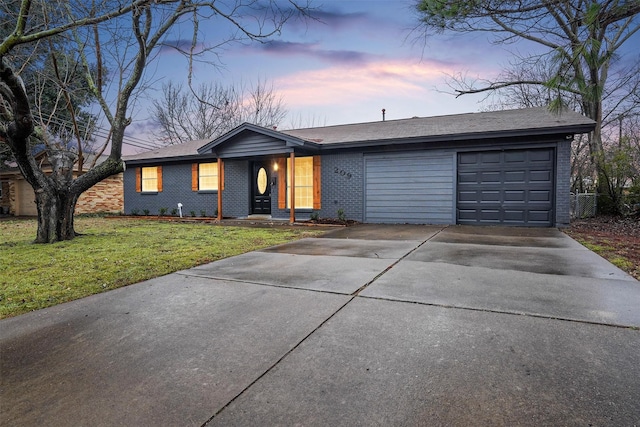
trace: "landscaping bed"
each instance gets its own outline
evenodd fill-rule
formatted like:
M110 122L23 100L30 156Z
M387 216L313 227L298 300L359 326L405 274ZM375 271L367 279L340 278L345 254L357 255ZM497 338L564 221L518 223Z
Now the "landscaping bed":
M600 216L596 217L574 220L569 228L562 230L591 250L597 253L640 281L640 220L636 217Z

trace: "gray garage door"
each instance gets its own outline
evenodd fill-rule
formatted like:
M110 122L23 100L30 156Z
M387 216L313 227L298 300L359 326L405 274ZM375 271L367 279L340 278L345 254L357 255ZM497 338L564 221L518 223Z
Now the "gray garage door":
M455 154L438 151L429 153L417 152L365 156L365 221L372 223L386 223L449 224L455 220L454 205L455 174L454 170Z
M541 226L548 227L553 225L554 199L554 149L530 149L528 150L512 150L459 153L457 175L457 223L462 224L493 224L523 226Z

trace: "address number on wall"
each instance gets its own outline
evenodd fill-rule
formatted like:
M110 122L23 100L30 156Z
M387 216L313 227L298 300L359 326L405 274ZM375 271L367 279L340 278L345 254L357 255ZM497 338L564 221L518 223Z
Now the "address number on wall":
M334 173L335 173L348 179L350 179L352 178L352 174L351 173L337 167L334 168Z

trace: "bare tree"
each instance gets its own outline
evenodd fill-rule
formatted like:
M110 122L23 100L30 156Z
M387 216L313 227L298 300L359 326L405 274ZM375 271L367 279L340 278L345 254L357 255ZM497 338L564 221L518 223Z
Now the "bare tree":
M602 130L607 119L603 103L606 96L617 96L619 108L610 108L609 113L615 117L624 104L634 103L633 98L637 99L638 93L615 89L625 87L624 76L637 76L640 71L640 65L637 58L622 71L618 54L640 28L640 1L615 0L604 2L585 2L578 0L535 1L531 0L513 2L493 0L479 2L472 0L419 0L417 6L425 36L429 36L433 32L486 32L492 35L495 43L506 44L521 40L535 43L545 51L541 54L513 58L520 70L535 66L541 59L545 64L547 73L533 76L504 74L495 79L473 82L463 81L456 90L458 96L468 94L501 90L515 86L532 86L549 89L551 109L560 109L567 94L578 96L581 111L596 122L596 127L588 141L590 158L599 176L598 184L604 185L605 161ZM617 77L617 83L612 83L612 77Z
M38 226L36 242L41 243L72 239L76 234L73 224L75 206L79 196L98 182L123 170L122 158L122 144L125 130L130 123L137 93L145 88L152 76L147 73L149 63L158 59L159 48L171 46L185 55L190 64L226 43L241 40L260 40L278 33L286 22L294 16L306 13L306 8L291 1L286 4L276 1L241 0L217 1L179 0L135 0L125 3L114 0L81 1L77 0L21 0L2 4L2 23L12 29L0 44L0 142L8 146L26 180L34 189L38 214ZM74 40L85 69L84 75L110 126L110 146L108 158L75 179L71 173L78 152L54 148L49 150L49 158L54 170L51 174L45 173L36 162L28 143L35 126L33 112L23 83L20 77L20 64L12 64L9 57L12 50L36 45L56 36L63 36ZM203 20L228 28L227 36L213 44L205 44L198 25ZM191 45L186 49L171 43L168 37L178 25L191 30ZM114 75L111 86L104 86L106 72ZM36 12L49 18L43 22L32 19Z
M624 206L623 197L624 190L638 169L634 164L638 156L634 155L632 137L635 132L632 121L640 114L640 104L632 96L638 93L640 76L621 70L616 75L610 76L609 83L604 89L602 104L603 111L602 128L602 168L599 172L591 158L589 148L590 137L584 136L577 136L572 143L572 191L594 191L599 178L601 182L599 187L605 197L599 205L608 213L620 213ZM492 98L493 102L487 109L534 107L547 106L558 96L562 97L562 104L576 111L582 111L581 97L577 93L567 92L554 93L553 89L546 86L523 84L508 85L500 90L499 97ZM551 78L552 68L541 58L537 62L524 67L522 63L517 64L511 69L502 71L505 81L546 81ZM455 87L460 87L464 80L449 83Z
M201 84L195 89L185 89L170 82L162 86L163 95L161 99L153 101L152 115L161 128L158 137L168 144L176 144L199 139L214 138L230 130L244 122L247 122L266 127L277 127L287 114L282 98L278 96L273 87L265 81L258 80L255 84L248 87L242 84L238 85L222 86L216 83Z

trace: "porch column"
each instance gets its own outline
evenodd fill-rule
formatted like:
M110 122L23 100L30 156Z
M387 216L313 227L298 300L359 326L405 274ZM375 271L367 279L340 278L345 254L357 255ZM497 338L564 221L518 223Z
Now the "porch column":
M223 207L222 200L223 202L222 194L224 187L224 165L222 159L218 158L217 160L218 176L218 183L217 206L217 221L221 221L223 217Z
M295 153L291 151L290 156L290 223L294 224L295 220Z

